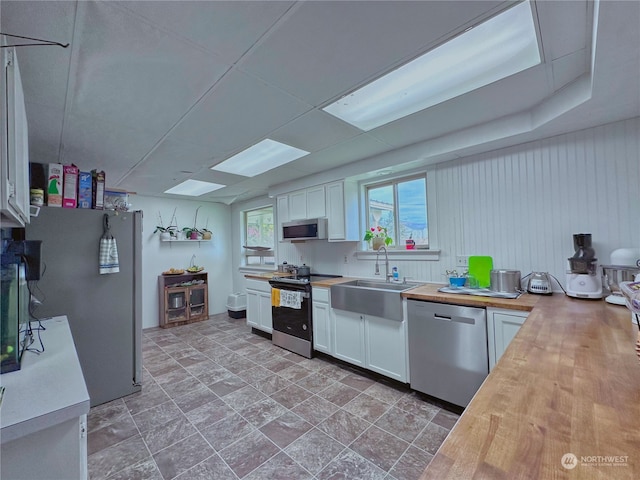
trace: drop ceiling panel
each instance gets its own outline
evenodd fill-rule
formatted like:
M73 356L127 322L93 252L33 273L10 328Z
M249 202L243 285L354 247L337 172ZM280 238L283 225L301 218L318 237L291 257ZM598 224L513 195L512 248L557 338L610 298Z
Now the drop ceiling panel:
M547 62L588 47L590 41L591 33L589 29L591 24L588 19L588 2L581 0L568 0L564 1L537 1L536 6L540 29L543 39L543 45Z
M553 61L552 63L554 87L556 91L579 77L587 71L588 62L586 48L567 55Z
M31 162L46 163L56 163L58 159L62 126L62 120L63 114L61 110L43 105L34 105L25 103L29 132L29 157ZM30 112L37 112L38 114L30 114Z
M429 46L441 42L444 37L492 9L503 2L474 1L470 2L305 2L274 32L248 56L248 60L241 68L270 82L314 105L320 105L371 79L382 72L411 58Z
M235 63L295 2L263 1L170 1L156 2L140 1L130 2L119 2L124 7L147 19L153 23L173 32L198 45L215 53L226 62Z
M279 90L236 70L232 70L183 120L170 134L169 138L210 148L212 156L220 161L231 153L235 153L248 147L271 132L309 110L310 106Z
M79 2L78 7L78 26L75 44L73 71L72 113L96 118L113 123L128 125L134 128L141 126L159 136L167 131L207 90L228 69L227 65L215 60L213 56L152 25L141 21L127 11L107 2Z
M211 163L210 150L196 145L169 140L164 140L155 146L151 152L147 155L142 163L135 168L135 170L148 171L148 170L183 171L194 173L199 171L202 167Z
M17 48L18 61L22 71L35 73L31 75L23 75L22 81L25 94L29 102L56 108L62 113L64 108L67 86L67 78L71 55L71 47L64 48L57 46L32 46ZM75 2L39 2L2 2L2 32L53 41L65 44L72 42L73 30L73 22L75 14ZM5 37L7 44L31 43L27 40Z
M142 131L130 128L125 125L103 122L90 118L72 115L67 117L63 145L61 163L74 163L82 169L89 170L94 168L106 170L107 176L107 186L116 187L121 177L150 150L155 143L156 139Z
M391 146L367 134L362 134L357 137L348 140L339 144L335 145L315 154L311 154L295 162L295 168L306 172L307 174L320 172L332 168L340 167L352 162L364 159L391 150Z
M310 152L321 150L334 144L341 142L359 135L362 133L359 129L348 124L322 111L316 110L312 110L307 113L299 117L272 133L269 138L287 144L296 146Z

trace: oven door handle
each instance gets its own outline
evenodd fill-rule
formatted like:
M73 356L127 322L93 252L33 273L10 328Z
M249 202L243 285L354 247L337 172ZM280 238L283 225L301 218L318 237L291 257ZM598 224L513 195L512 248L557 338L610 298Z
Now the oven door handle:
M306 299L310 298L310 294L306 292L302 292L294 290L280 289L278 290L294 293L300 293L301 297Z

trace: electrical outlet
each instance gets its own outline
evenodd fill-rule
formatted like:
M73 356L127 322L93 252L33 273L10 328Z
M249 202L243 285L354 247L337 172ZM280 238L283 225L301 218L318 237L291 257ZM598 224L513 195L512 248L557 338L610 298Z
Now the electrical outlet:
M465 255L457 255L456 258L456 266L459 267L468 267L469 263L468 261L469 257Z
M347 264L348 262L348 257L346 254L344 257L344 263Z

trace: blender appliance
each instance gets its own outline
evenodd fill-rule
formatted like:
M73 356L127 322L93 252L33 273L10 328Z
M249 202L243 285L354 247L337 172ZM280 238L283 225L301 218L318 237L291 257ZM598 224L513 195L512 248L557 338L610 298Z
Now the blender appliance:
M597 259L595 256L595 251L592 246L591 234L573 234L573 240L575 252L573 256L568 258L569 268L566 279L566 294L571 297L586 299L598 299L602 298L602 279L598 270Z

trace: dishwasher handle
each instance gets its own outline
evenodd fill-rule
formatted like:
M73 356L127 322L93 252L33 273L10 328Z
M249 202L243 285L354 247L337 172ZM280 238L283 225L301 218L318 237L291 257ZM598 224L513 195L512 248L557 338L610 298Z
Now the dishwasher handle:
M472 325L476 325L476 320L473 318L458 316L447 316L439 315L434 313L433 318L434 320L449 321L447 322L462 323Z

